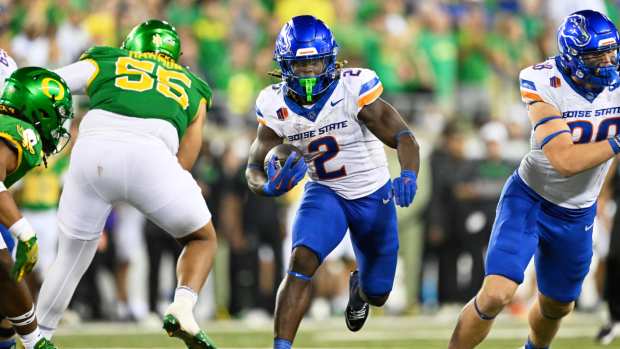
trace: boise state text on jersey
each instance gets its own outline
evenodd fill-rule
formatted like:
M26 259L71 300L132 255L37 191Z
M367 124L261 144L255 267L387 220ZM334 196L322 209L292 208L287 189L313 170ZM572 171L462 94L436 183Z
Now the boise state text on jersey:
M620 106L616 106L614 107L606 108L594 110L577 110L563 111L561 116L564 118L587 118L593 116L620 115Z
M586 95L574 86L574 82L558 68L558 58L556 57L525 69L520 72L520 87L522 100L527 103L543 101L557 108L571 129L573 141L577 143L587 143L599 141L615 136L620 130L620 89L605 88L596 96ZM532 132L530 140L531 150L523 159L518 170L521 178L533 189L544 198L560 206L568 208L585 208L594 204L600 191L611 160L571 177L564 177L555 170L541 149ZM559 84L553 83L557 79Z
M346 199L354 199L366 196L377 190L389 180L389 175L383 143L375 136L356 117L362 107L375 101L381 95L383 88L381 82L374 71L366 69L349 68L341 71L339 80L330 86L326 93L309 108L305 108L297 104L286 95L286 84L278 84L267 87L258 95L256 109L258 121L273 130L276 134L304 151L305 159L310 159L309 172L311 180L318 182L331 188ZM286 108L286 118L282 117L282 108Z
M550 162L542 148L553 137L569 131L575 144L598 142L605 146L611 146L606 140L615 137L619 130L620 118L618 113L620 77L617 71L617 50L620 37L614 25L606 16L592 10L582 10L568 16L557 31L559 55L521 71L519 78L522 100L530 106L542 101L556 108L559 114L546 116L532 127L530 152L523 158L518 170L506 183L500 199L487 253L485 275L498 275L518 283L522 282L527 265L534 256L539 293L557 302L568 304L576 300L581 291L582 283L589 270L592 256L592 232L597 208L596 202L611 161L612 156L606 153L603 161L590 169L582 163L575 170L561 173ZM561 116L570 129L549 133L539 142L534 136L537 125ZM600 54L600 64L587 64L583 59L586 54ZM531 113L539 117L544 112L534 109ZM484 285L479 295L490 292ZM592 147L600 151L607 152L606 147ZM581 160L563 158L563 163ZM553 156L557 149L551 148L548 153ZM578 152L570 152L576 157L583 156Z

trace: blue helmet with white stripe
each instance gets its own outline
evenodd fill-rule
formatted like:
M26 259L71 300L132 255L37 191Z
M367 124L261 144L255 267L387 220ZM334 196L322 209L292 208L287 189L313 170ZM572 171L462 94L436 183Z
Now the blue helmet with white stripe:
M331 31L321 20L309 15L295 16L283 26L276 40L274 54L274 59L278 64L281 70L283 80L291 91L309 102L314 101L316 97L328 89L337 80L336 58L338 51L338 46ZM295 73L293 65L301 61L314 60L323 60L323 71L316 75L303 76Z
M592 85L596 88L600 88L610 86L616 88L620 83L620 76L618 72L618 50L620 39L617 29L611 20L602 13L591 10L583 10L570 14L560 26L557 33L557 38L560 55L560 62L575 80ZM584 56L594 56L607 53L614 50L613 64L609 65L589 64L584 60Z

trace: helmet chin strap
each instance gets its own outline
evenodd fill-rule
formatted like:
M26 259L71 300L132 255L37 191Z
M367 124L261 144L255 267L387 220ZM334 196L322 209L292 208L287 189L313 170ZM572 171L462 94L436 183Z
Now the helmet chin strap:
M608 86L614 88L618 87L620 83L620 76L616 66L611 66L607 67L598 68L595 74L589 78L591 83L604 87Z
M612 90L620 86L620 76L616 66L610 66L594 69L586 69L588 70L581 69L577 70L574 77L587 89L597 91L599 91L605 88L610 87Z
M312 94L314 86L316 85L317 80L316 76L311 78L300 78L299 81L300 85L304 87L305 88L306 96L306 101L308 102L312 102Z
M610 87L612 90L620 86L620 74L616 65L597 68L589 68L582 65L570 67L563 64L564 62L560 61L562 69L568 74L570 75L573 80L583 86L583 88L590 90L599 91L608 87Z

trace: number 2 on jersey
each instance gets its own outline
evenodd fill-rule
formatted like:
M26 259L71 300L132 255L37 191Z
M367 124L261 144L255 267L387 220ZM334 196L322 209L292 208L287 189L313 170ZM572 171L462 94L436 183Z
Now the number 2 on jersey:
M325 168L325 163L335 157L339 151L339 147L335 138L331 136L326 136L312 141L308 146L308 153L321 152L319 156L313 160L318 178L321 180L328 180L346 176L346 170L344 165L337 170L328 172Z
M181 72L166 69L159 65L156 71L157 83L151 75L156 67L155 62L138 60L130 57L120 57L116 62L116 67L115 74L118 76L115 80L115 86L122 89L139 92L150 90L155 85L157 91L166 97L175 100L185 111L189 104L189 98L185 88L191 87L191 79ZM130 76L138 76L138 80L130 79Z

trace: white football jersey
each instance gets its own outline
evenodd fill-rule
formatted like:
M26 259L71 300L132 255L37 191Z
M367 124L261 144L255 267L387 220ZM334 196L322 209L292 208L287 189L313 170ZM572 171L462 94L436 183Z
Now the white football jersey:
M0 92L4 86L5 80L7 78L17 69L17 65L13 59L2 49L0 49Z
M536 100L548 103L556 107L571 129L574 144L595 142L611 138L620 132L620 87L613 90L606 88L598 95L578 89L570 77L559 70L557 58L553 57L542 63L523 69L520 74L520 87L522 99L526 104ZM520 177L534 190L544 198L560 206L568 208L585 208L593 205L596 201L608 170L611 160L570 177L564 177L555 170L536 141L532 129L531 138L531 150L523 159L518 170Z
M286 95L286 86L282 83L269 86L261 91L257 99L256 110L258 121L271 129L287 143L294 145L304 152L304 156L308 164L310 179L331 188L341 197L351 200L369 195L384 185L390 178L383 144L357 117L360 110L377 99L383 91L382 84L374 71L366 69L348 68L342 70L340 79L313 105L307 108L299 106Z

